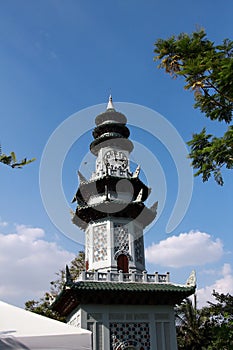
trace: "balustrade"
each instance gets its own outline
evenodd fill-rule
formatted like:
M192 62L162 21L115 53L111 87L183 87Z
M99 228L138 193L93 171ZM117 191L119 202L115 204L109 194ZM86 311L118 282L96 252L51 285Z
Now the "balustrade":
M121 271L117 272L113 272L107 271L109 272L89 271L82 271L81 275L79 276L78 281L97 281L108 282L106 281L113 282L125 282L148 283L169 283L170 281L170 273L168 272L165 274L159 274L157 271L153 274L149 274L145 271L141 274L133 272L129 273L124 273Z

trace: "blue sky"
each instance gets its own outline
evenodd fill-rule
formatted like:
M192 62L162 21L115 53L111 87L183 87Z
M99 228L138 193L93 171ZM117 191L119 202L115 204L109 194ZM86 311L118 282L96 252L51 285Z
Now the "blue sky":
M0 299L22 306L26 300L40 297L49 286L49 281L55 278L55 272L69 262L82 247L67 237L56 227L47 214L41 198L39 182L40 163L43 151L50 136L59 125L69 117L82 109L107 102L108 96L112 93L114 101L138 104L159 112L171 123L185 142L190 139L193 132L199 132L205 125L209 132L219 135L225 130L225 125L209 121L193 107L193 95L184 90L182 80L173 80L162 71L157 69L153 59L153 45L157 38L164 38L184 32L190 33L198 28L204 27L210 39L219 43L225 38L232 38L232 15L233 5L230 0L225 0L224 5L215 0L177 1L170 2L154 1L73 1L47 0L36 2L26 0L0 1L0 36L1 50L0 55L1 127L0 140L4 153L15 151L19 159L26 157L35 157L37 161L21 170L1 166L0 235L0 276L4 283L0 288ZM159 144L132 127L131 137L150 149L158 159L165 175L167 186L167 196L163 212L157 222L145 236L148 271L170 271L172 282L184 283L193 268L197 271L200 304L209 297L213 288L223 292L233 293L232 253L233 249L232 236L233 221L232 214L232 174L228 171L224 172L224 187L217 186L212 179L204 185L200 178L195 178L191 202L187 212L180 224L173 232L167 234L165 229L176 198L177 188L177 176L175 167L167 150ZM92 139L90 131L73 145L67 155L62 170L62 185L67 202L71 201L78 184L76 173ZM48 175L48 187L54 180ZM58 214L68 217L69 207L66 212Z

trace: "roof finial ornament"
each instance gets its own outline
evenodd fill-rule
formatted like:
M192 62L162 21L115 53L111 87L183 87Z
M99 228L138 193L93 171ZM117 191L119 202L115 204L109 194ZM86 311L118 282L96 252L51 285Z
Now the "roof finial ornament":
M112 101L112 95L110 94L108 103L107 108L107 110L112 109L116 110L115 109Z

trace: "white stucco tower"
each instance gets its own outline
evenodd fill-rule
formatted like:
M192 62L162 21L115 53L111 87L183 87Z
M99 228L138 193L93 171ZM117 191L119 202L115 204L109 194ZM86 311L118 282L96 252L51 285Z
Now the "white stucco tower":
M130 154L133 149L133 145L129 138L129 130L126 125L127 119L122 113L116 111L113 105L111 95L106 110L106 111L95 118L96 126L93 132L94 140L90 146L90 150L96 157L96 166L94 171L90 180L86 180L79 172L80 185L74 199L79 203L73 221L80 227L85 230L86 242L86 251L85 251L87 271L91 271L96 270L104 272L114 272L121 271L124 273L133 272L142 273L145 269L143 230L156 216L157 202L151 208L147 208L144 204L151 190L139 179L140 167L137 168L134 173L131 173L130 164Z
M115 110L111 96L106 110L95 118L96 126L93 131L94 140L90 146L90 150L96 157L96 164L91 179L86 179L79 171L79 186L73 201L78 203L72 222L84 231L86 241L85 250L86 268L81 274L78 280L74 281L67 270L67 281L62 291L54 303L52 308L67 318L67 322L73 325L91 330L93 334L93 350L177 350L174 314L174 305L179 303L186 297L194 293L195 289L195 273L191 274L185 285L171 284L169 274L148 273L145 268L143 229L155 219L158 202L149 208L144 204L150 193L150 189L139 179L140 171L139 165L133 173L130 168L130 154L133 149L133 145L129 138L129 132L126 116Z

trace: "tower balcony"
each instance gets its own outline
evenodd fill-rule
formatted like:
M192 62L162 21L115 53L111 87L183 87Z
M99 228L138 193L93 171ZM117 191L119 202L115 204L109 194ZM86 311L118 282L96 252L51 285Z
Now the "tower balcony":
M90 271L82 271L77 281L88 281L111 282L120 282L153 283L170 283L170 273L168 272L164 274L160 274L156 272L152 274L148 274L145 270L143 273L130 272L132 273L124 273L121 271L117 272L113 272L109 271L108 272Z

